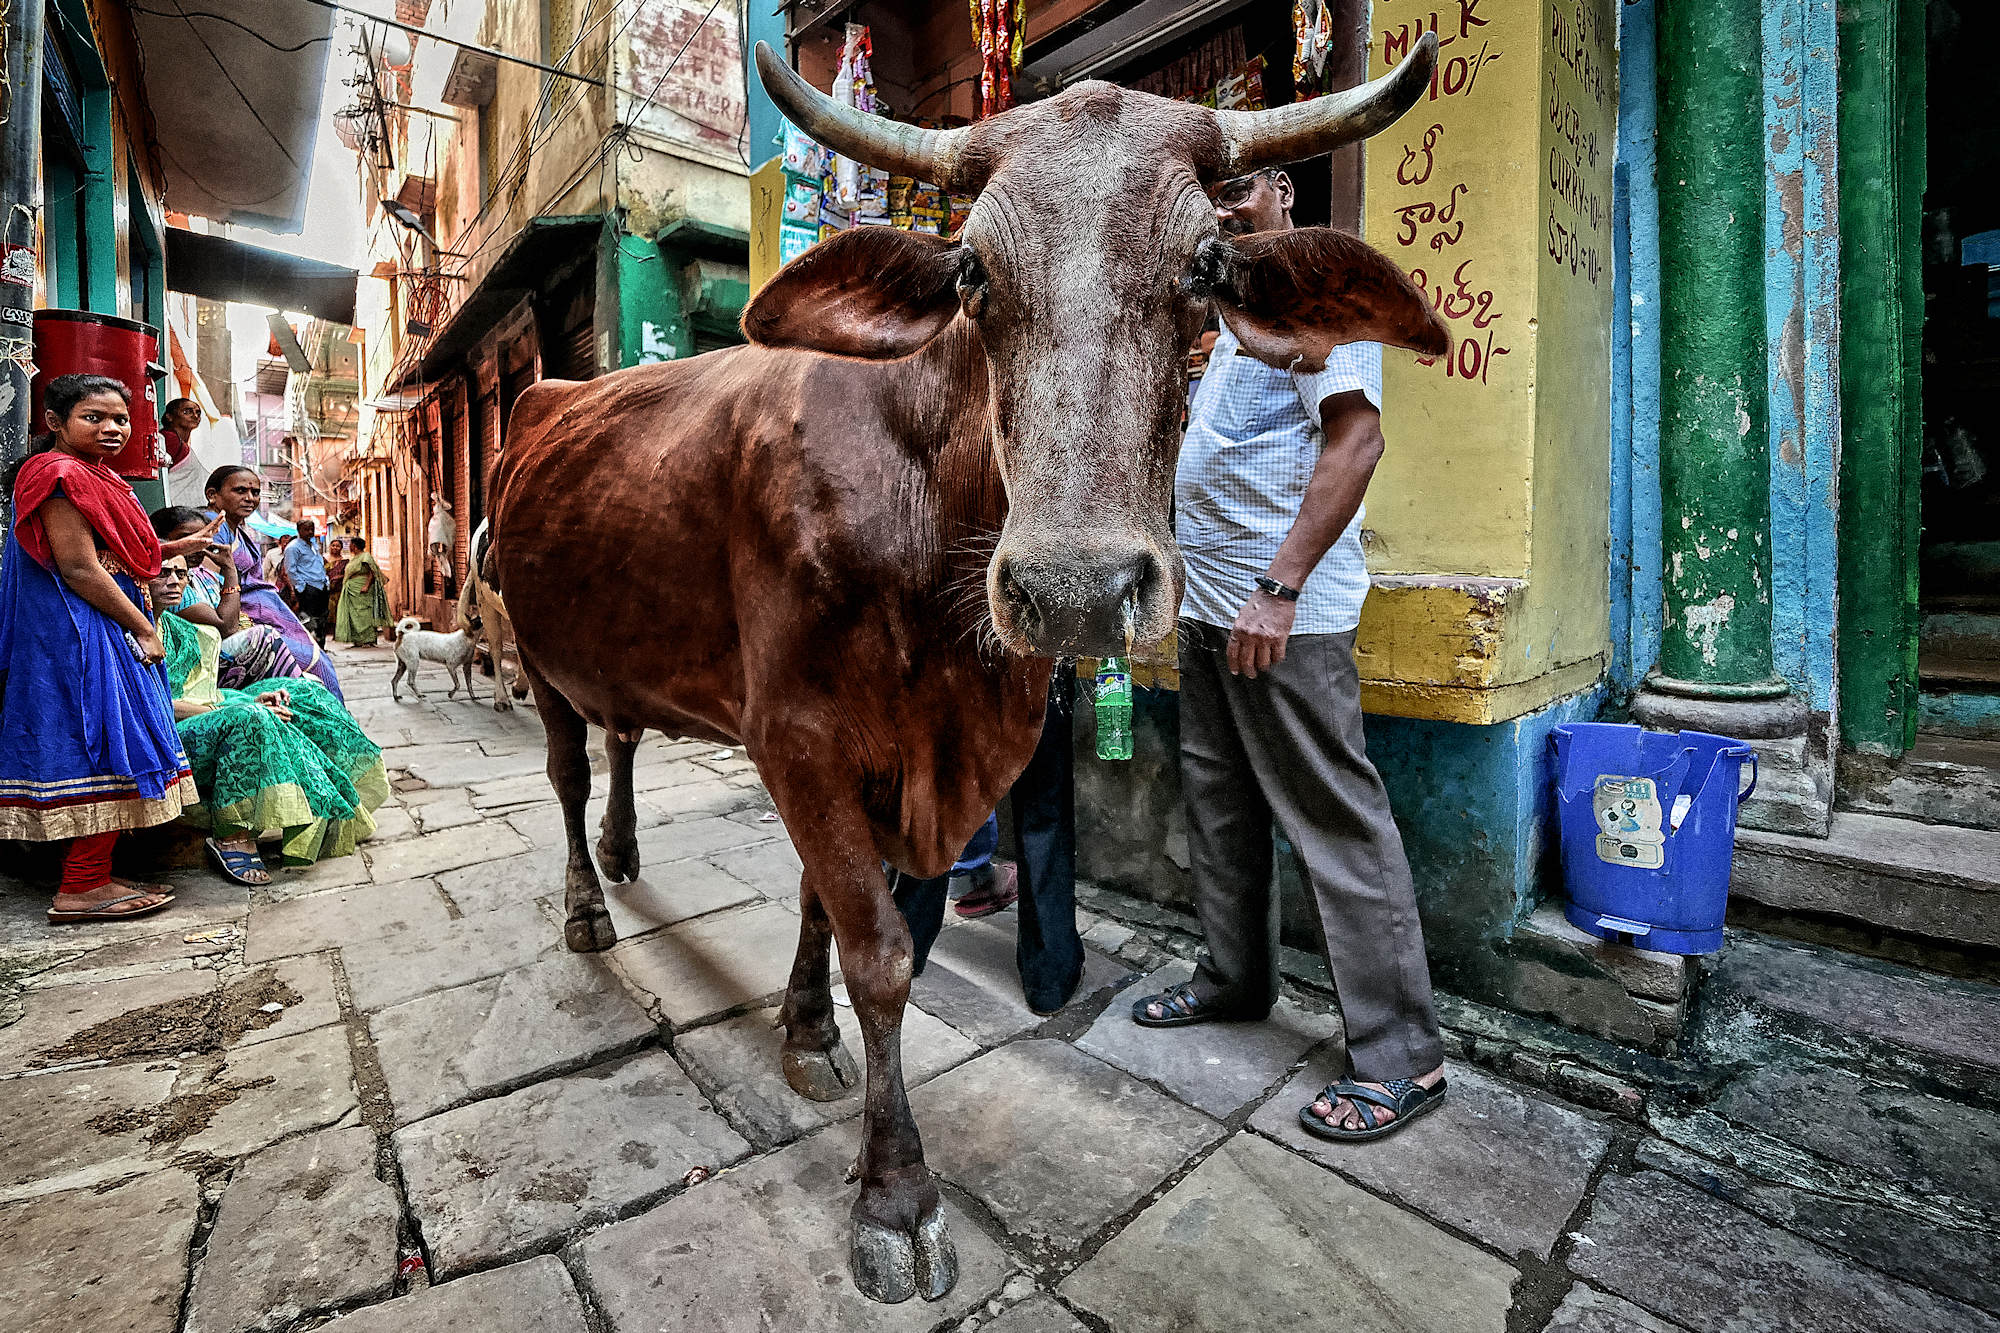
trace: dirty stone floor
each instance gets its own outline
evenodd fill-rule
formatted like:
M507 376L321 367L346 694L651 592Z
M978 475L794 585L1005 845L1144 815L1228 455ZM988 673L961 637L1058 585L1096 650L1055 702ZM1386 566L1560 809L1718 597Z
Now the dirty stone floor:
M560 839L533 708L498 716L482 701L390 702L386 650L339 656L357 716L386 747L398 793L364 852L242 892L200 868L177 872L177 905L151 920L55 932L42 922L46 887L0 877L0 1324L37 1333L228 1333L330 1326L342 1333L664 1333L668 1330L1339 1330L1343 1333L1864 1331L2000 1333L2000 1005L1993 990L1761 938L1737 938L1705 989L1698 1031L1675 1061L1635 1056L1459 1001L1446 1002L1454 1058L1448 1103L1417 1127L1377 1145L1335 1147L1303 1136L1294 1115L1340 1063L1339 1018L1309 985L1262 1025L1143 1033L1124 1018L1131 995L1185 973L1187 931L1090 893L1088 980L1071 1009L1045 1022L1025 1010L1012 969L1012 915L948 928L915 992L904 1030L904 1061L931 1163L944 1181L963 1276L944 1301L873 1307L852 1292L845 1257L858 1099L814 1105L784 1086L771 1018L795 947L798 863L747 759L709 746L648 739L637 766L644 877L611 897L621 943L606 955L572 956L559 943Z

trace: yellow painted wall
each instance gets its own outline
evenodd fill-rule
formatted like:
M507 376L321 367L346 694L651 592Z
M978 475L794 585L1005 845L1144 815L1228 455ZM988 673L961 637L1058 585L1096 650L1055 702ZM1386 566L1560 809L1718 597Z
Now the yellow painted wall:
M1489 0L1440 6L1433 0L1375 0L1372 11L1371 78L1394 66L1422 31L1437 31L1440 61L1427 98L1368 148L1366 237L1410 271L1448 321L1453 350L1435 361L1390 351L1384 366L1386 455L1369 493L1365 544L1377 586L1364 611L1357 651L1366 700L1373 711L1483 723L1515 716L1590 682L1608 649L1606 582L1610 296L1609 203L1615 103L1614 0Z

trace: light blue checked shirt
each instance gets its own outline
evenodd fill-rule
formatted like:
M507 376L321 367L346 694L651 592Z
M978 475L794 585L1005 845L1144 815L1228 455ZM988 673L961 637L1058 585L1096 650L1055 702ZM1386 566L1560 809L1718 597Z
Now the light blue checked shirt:
M1276 370L1245 353L1224 321L1193 401L1188 428L1180 451L1176 482L1176 534L1186 566L1186 590L1180 615L1209 625L1230 628L1296 519L1310 477L1325 443L1318 418L1322 400L1338 392L1361 391L1379 410L1381 403L1381 346L1371 342L1334 347L1324 369L1314 374ZM1297 605L1293 634L1342 633L1356 628L1369 581L1359 537L1365 511L1359 511L1308 578Z

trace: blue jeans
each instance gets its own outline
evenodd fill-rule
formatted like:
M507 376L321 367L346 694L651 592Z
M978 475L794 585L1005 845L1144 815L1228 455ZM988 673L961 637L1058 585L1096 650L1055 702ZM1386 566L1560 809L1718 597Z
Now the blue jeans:
M1044 729L1036 751L1010 792L1019 877L1017 962L1027 1003L1037 1012L1051 1013L1069 1001L1082 976L1083 952L1075 921L1075 820L1071 714L1075 680L1073 667L1063 666L1052 679ZM894 876L894 900L910 926L914 945L914 974L920 976L944 921L949 875L923 880L897 872ZM987 864L998 844L997 816L989 816L953 867L959 873Z

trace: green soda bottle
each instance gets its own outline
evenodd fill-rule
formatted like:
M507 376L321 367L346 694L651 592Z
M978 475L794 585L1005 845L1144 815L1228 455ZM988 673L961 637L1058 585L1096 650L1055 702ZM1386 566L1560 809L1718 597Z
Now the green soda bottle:
M1098 757L1102 760L1131 760L1133 755L1132 708L1132 686L1128 660L1121 656L1102 658L1095 680L1094 694Z

